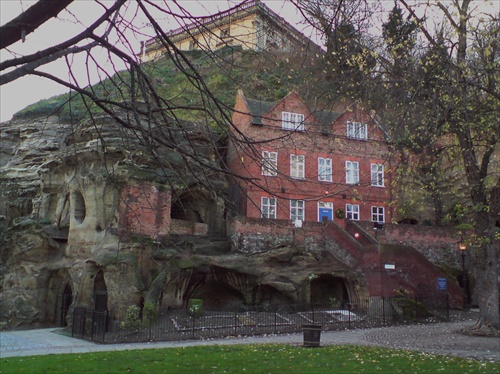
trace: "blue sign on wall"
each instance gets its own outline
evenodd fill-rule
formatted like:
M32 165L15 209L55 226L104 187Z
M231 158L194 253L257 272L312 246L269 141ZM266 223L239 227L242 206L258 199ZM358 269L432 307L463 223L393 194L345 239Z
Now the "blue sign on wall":
M437 278L437 286L438 290L442 291L446 291L447 289L447 282L446 278Z

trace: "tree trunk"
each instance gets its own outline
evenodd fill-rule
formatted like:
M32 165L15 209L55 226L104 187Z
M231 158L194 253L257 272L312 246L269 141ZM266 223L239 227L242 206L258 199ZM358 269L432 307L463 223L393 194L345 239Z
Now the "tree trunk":
M479 319L474 329L479 333L498 335L500 325L498 275L498 244L494 243L480 247L474 255L476 264L476 272L477 276L476 291L479 307Z

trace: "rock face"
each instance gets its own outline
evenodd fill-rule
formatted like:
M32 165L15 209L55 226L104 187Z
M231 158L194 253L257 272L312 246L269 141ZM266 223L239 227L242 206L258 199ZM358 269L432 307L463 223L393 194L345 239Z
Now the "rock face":
M2 323L12 326L28 324L63 323L70 305L94 308L99 300L101 307L107 308L106 301L109 287L110 302L116 297L122 305L137 301L144 287L137 272L136 254L144 249L131 241L131 234L144 235L156 229L157 233L168 234L166 226L170 218L169 206L171 186L157 182L150 171L141 169L137 159L147 160L140 146L126 146L133 134L124 132L112 121L105 119L76 126L59 122L56 117L33 120L16 120L2 124L2 157L0 223L2 231L2 304L0 312ZM151 189L145 200L156 200L156 206L149 209L142 209L145 216L155 214L154 222L143 233L138 222L127 216L134 216L134 196L126 200L130 191L125 188L133 185ZM128 226L140 227L131 232Z
M56 116L42 119L17 119L1 124L0 227L1 267L0 323L3 328L43 325L68 325L74 308L87 308L117 313L132 305L142 306L148 303L161 308L184 308L190 298L202 298L206 308L296 302L327 302L331 299L347 300L370 295L363 269L363 249L339 228L327 238L320 223L311 233L286 229L274 233L260 224L241 226L226 221L225 196L227 189L224 177L202 169L188 157L192 151L208 166L217 159L210 147L210 136L193 126L192 131L183 131L180 137L174 136L153 152L138 141L135 133L116 124L115 120L105 117L79 124L60 123ZM243 235L234 227L242 227L247 232ZM344 240L334 238L344 234Z

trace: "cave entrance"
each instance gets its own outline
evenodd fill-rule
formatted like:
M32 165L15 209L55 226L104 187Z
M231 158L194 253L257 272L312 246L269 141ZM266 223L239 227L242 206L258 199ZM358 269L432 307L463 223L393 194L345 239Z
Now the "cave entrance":
M340 307L344 304L349 302L349 296L346 285L345 279L327 274L318 276L310 282L310 299L311 303L328 303Z
M203 307L207 309L217 309L232 308L244 305L244 298L241 292L240 292L231 286L221 281L211 280L204 283L200 286L192 293L191 298L196 299L203 299Z
M176 200L172 201L171 210L171 218L181 220L200 223L205 223L202 216L204 212L199 210L200 202L204 198L199 194L195 194L191 192L186 192L178 195Z
M101 270L95 275L94 286L94 296L95 304L94 309L98 311L107 311L107 289L104 277L103 271Z
M49 273L47 282L46 295L40 300L46 312L46 322L53 325L67 326L66 318L68 310L73 301L72 294L72 290L70 277L68 271L64 269L62 269Z
M285 294L274 287L269 285L259 285L254 292L254 302L256 306L278 305L283 304L287 304L291 302L290 298Z
M73 301L72 289L70 283L71 282L67 282L61 295L60 302L60 314L59 325L63 327L67 326L67 323L66 319L69 308Z

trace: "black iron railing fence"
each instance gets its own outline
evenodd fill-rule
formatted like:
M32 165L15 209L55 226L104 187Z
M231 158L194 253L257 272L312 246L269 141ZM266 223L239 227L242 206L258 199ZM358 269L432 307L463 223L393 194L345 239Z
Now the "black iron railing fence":
M321 325L322 331L373 327L407 323L440 321L449 319L449 311L447 295L443 294L430 297L417 297L367 298L340 304L332 303L305 305L289 304L260 307L241 307L228 310L176 310L142 311L134 306L122 311L111 312L80 309L75 309L73 315L72 336L104 343L146 342L195 339L245 335L278 334L300 332L303 325Z

